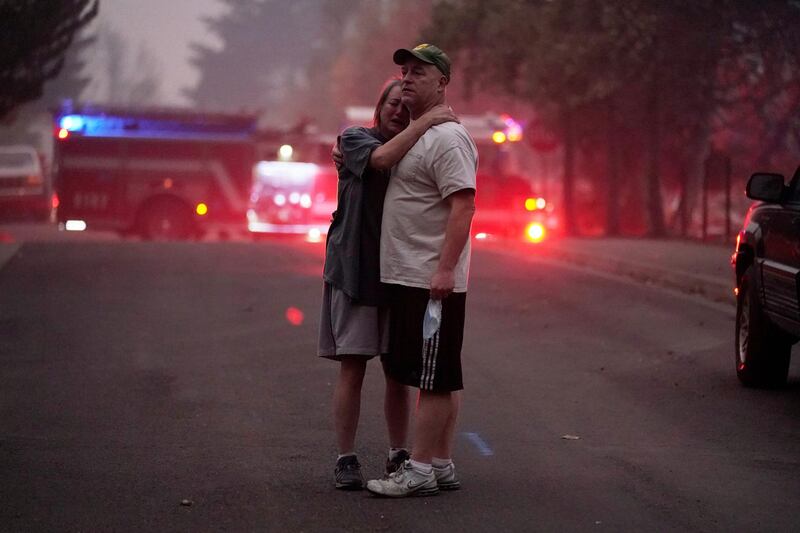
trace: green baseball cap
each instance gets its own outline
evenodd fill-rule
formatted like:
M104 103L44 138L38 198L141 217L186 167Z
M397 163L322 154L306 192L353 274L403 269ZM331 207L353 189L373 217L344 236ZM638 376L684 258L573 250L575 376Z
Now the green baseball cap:
M435 65L445 77L448 82L450 81L450 71L451 63L450 59L441 49L434 45L428 44L420 44L412 49L399 49L394 52L393 57L394 64L403 65L406 61L412 57L429 64Z

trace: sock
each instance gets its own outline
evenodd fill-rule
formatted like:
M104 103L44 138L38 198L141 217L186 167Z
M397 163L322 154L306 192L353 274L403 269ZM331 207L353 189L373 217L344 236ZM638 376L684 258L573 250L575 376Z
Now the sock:
M353 452L346 452L348 453L339 454L337 457L337 461L344 457L348 456L352 456L355 457L357 453Z
M392 446L389 450L388 456L390 460L394 460L398 455L398 454L402 452L406 452L408 455L408 450L404 447L400 447L396 448Z
M448 466L452 463L452 459L449 458L445 459L440 458L436 457L432 457L432 464L433 468L444 468Z
M428 463L424 463L411 459L410 463L412 467L415 470L424 474L430 474L432 471L432 465Z

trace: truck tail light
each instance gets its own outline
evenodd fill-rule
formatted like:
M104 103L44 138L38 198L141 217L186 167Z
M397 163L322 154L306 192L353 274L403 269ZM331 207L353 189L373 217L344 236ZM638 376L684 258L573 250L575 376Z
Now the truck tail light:
M534 222L527 226L525 233L526 239L531 242L538 243L543 241L546 235L546 231L544 226L540 223Z
M530 211L541 210L545 208L547 204L545 199L540 197L535 198L527 198L525 201L525 206L526 210Z

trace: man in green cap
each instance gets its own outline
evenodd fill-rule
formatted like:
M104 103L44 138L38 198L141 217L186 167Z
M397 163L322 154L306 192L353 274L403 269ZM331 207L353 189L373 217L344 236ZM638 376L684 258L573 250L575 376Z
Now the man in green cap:
M473 141L461 123L450 122L430 127L394 168L385 198L382 222L380 267L381 281L388 284L390 296L390 354L387 360L387 373L398 382L419 388L420 392L416 417L412 458L386 479L368 481L367 488L377 495L393 497L436 494L440 490L452 490L460 487L452 460L452 447L462 388L461 354L470 252L469 238L476 188L477 150ZM413 121L438 104L446 104L446 88L450 80L451 59L437 46L422 44L410 49L399 49L393 55L394 62L401 66L402 101L409 109Z

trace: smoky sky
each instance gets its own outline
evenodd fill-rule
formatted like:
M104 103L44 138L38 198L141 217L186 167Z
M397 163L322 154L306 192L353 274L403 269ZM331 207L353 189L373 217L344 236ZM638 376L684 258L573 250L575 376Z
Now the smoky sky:
M189 62L190 53L189 46L192 41L213 46L218 44L214 36L208 33L202 21L203 17L216 16L226 8L217 0L106 0L101 3L101 12L97 24L105 24L122 35L132 49L144 45L157 58L162 76L161 83L163 104L186 104L180 90L196 82L198 74Z

